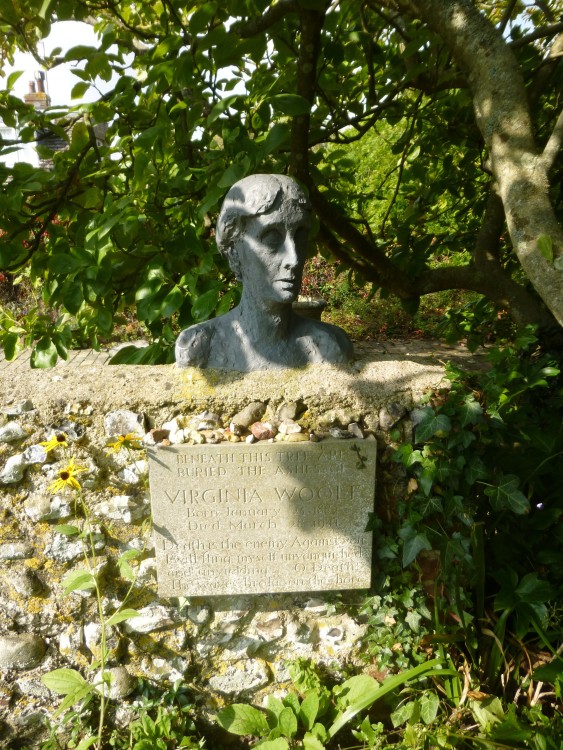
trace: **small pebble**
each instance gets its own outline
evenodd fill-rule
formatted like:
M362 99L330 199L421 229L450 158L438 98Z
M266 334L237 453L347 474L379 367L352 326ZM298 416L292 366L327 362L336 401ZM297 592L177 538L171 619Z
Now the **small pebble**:
M8 443L23 439L28 436L27 432L16 422L9 422L0 428L0 442Z
M18 416L34 409L33 403L29 400L25 400L14 403L16 404L7 406L2 409L2 412L8 416Z
M290 433L285 436L285 440L288 442L304 442L309 440L308 434L302 433Z
M268 440L274 438L276 435L277 431L271 423L267 422L264 423L260 422L255 422L250 428L252 433L257 440Z
M352 436L358 439L364 439L364 434L358 423L354 422L348 425L348 430Z
M300 433L302 429L300 425L290 419L286 419L279 424L278 431L284 435L288 435L296 433Z

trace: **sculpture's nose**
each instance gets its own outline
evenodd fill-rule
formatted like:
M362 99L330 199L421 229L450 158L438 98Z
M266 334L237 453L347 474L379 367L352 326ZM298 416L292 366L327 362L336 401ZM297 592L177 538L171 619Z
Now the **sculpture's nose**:
M299 256L295 238L289 231L286 235L284 246L284 268L289 269L297 268L299 264Z

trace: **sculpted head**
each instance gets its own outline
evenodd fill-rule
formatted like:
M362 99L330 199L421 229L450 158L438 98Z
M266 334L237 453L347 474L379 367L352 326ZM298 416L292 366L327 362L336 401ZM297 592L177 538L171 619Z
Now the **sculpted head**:
M287 227L298 236L298 260L301 267L298 274L300 283L308 230L311 222L311 206L308 198L300 186L292 179L284 175L257 174L244 178L232 186L225 197L216 225L216 239L219 250L227 259L231 268L238 280L246 280L249 257L243 257L250 246L260 255L260 248L256 244L271 246L273 251L282 239L276 236L276 228Z

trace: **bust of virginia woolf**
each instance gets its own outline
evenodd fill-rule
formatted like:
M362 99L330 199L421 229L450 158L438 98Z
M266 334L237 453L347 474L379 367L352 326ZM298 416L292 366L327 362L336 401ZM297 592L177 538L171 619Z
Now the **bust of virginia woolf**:
M227 258L233 272L243 285L241 300L238 306L220 317L189 327L181 332L176 342L176 364L181 367L213 368L243 372L298 367L314 363L347 363L353 356L352 344L344 331L336 326L302 317L293 311L292 304L299 295L311 220L311 207L307 196L295 181L283 175L258 174L244 178L231 187L225 198L217 221L216 238L220 252Z

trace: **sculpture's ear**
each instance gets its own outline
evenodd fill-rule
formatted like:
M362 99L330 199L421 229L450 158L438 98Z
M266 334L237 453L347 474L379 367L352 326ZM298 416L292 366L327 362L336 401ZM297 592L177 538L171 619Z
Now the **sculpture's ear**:
M242 271L240 259L236 243L234 243L231 247L228 252L228 259L229 265L235 276L238 281L242 281Z

